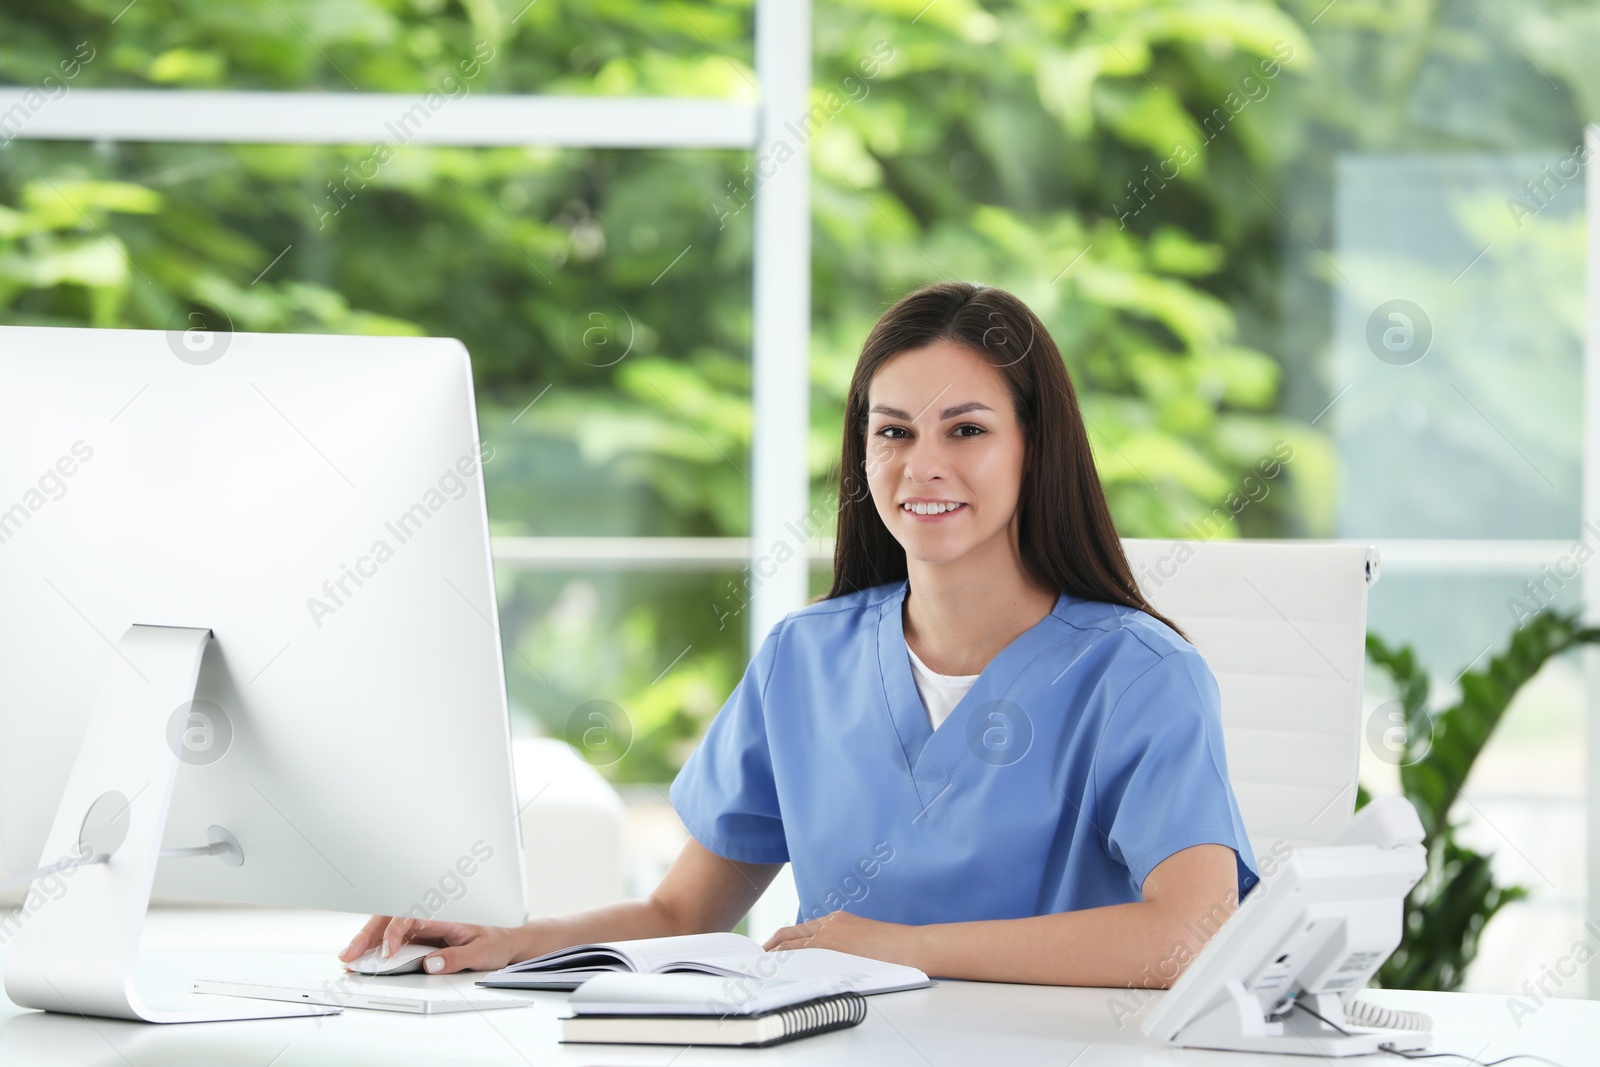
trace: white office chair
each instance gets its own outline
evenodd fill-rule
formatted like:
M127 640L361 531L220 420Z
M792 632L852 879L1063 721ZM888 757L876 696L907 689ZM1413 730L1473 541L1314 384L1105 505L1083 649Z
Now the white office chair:
M1379 576L1378 550L1367 545L1295 541L1171 541L1123 539L1124 550L1139 586L1154 608L1177 624L1204 655L1218 681L1229 775L1258 860L1280 841L1295 846L1327 843L1354 811L1360 748L1367 591Z
M622 900L626 895L624 877L626 810L616 790L566 742L557 738L519 737L512 742L531 915L560 915Z

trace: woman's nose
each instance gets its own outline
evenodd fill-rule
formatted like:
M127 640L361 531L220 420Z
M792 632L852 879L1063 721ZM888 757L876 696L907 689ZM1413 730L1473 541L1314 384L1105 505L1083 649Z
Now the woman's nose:
M919 440L913 446L905 461L905 473L908 481L925 482L942 478L946 464L938 444Z

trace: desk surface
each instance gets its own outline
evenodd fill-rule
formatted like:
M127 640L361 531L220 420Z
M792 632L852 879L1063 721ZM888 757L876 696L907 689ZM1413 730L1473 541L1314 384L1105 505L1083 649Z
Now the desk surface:
M525 993L529 1007L428 1017L354 1010L335 1017L165 1027L22 1011L0 998L0 1063L8 1067L180 1067L223 1064L283 1067L382 1063L654 1065L665 1067L739 1063L861 1065L905 1064L920 1067L990 1063L1087 1067L1115 1064L1305 1066L1321 1060L1172 1049L1153 1045L1139 1031L1137 1016L1119 1021L1113 1006L1127 991L943 982L933 988L872 997L866 1022L856 1028L765 1050L559 1045L557 1017L565 1013L565 993ZM1518 1022L1504 996L1372 991L1365 995L1385 1005L1429 1012L1435 1019L1434 1051L1459 1052L1485 1061L1514 1053L1535 1053L1569 1067L1590 1064L1600 1035L1600 1001L1552 1000ZM256 939L275 923L307 940L347 939L351 917L255 916L209 911L160 916L145 943L148 974L165 985L188 977L303 976L314 981L339 973L330 957L288 953L202 951L192 947L198 937L215 946ZM410 976L395 981L427 986L470 984L476 976ZM285 936L275 946L303 952L315 949Z

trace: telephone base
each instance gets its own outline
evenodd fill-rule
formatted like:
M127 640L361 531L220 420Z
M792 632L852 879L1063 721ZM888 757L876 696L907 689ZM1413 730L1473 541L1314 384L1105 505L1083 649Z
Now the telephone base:
M1303 1002L1311 1011L1291 1010L1286 1014L1268 1017L1260 1000L1237 980L1227 985L1226 996L1179 1033L1174 1042L1185 1047L1233 1051L1332 1057L1364 1055L1387 1051L1413 1051L1428 1048L1432 1034L1421 1030L1362 1028L1348 1025L1340 998L1333 993L1305 994Z

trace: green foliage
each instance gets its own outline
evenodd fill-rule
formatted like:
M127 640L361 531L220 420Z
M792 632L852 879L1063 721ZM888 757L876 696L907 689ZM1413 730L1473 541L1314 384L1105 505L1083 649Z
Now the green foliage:
M1404 743L1398 755L1402 791L1418 810L1429 858L1429 871L1406 901L1402 944L1379 971L1377 982L1387 988L1458 990L1477 951L1484 927L1505 905L1528 896L1526 887L1500 884L1494 877L1490 857L1462 845L1456 837L1460 824L1450 817L1473 766L1519 690L1552 658L1579 645L1600 643L1600 628L1585 627L1576 615L1540 611L1512 633L1507 649L1492 657L1485 668L1461 673L1459 700L1434 715L1427 707L1429 676L1408 645L1393 649L1374 633L1367 636L1367 658L1393 682L1402 711ZM1362 790L1357 807L1369 798Z
M948 276L1013 288L1045 319L1077 382L1097 462L1123 534L1178 537L1223 505L1282 440L1294 451L1269 493L1221 525L1218 536L1330 535L1335 467L1323 430L1282 414L1282 360L1315 354L1326 342L1280 320L1286 270L1306 271L1285 221L1323 241L1327 204L1303 216L1284 196L1346 149L1409 143L1401 115L1421 62L1460 46L1431 36L1441 16L1427 3L1388 8L1245 0L1224 3L822 0L814 18L812 417L808 454L818 502L839 449L843 391L863 336L888 303L914 286ZM4 321L164 328L194 309L227 314L237 329L423 333L461 337L474 354L484 432L501 457L486 470L496 534L746 535L749 527L751 196L759 193L759 163L743 152L484 150L399 145L379 164L373 143L346 147L48 143L18 139L0 150L0 316ZM541 0L139 0L66 0L46 6L0 2L0 80L40 86L78 56L69 85L403 92L654 94L754 100L751 0ZM580 575L600 596L586 634L563 646L560 671L542 628L560 600L560 583L537 584L506 625L512 697L555 731L582 700L614 699L643 723L632 755L610 771L633 780L663 776L715 703L675 690L679 673L726 695L744 662L742 622L690 638L726 608L726 573L644 586ZM693 646L660 682L662 650Z

